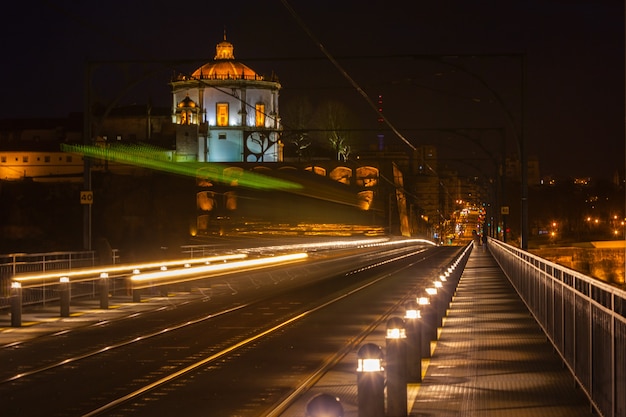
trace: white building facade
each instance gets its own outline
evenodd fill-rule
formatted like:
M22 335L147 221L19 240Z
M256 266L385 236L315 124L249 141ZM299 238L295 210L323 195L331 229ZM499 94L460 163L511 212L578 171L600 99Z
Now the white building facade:
M176 124L176 160L181 161L220 162L279 162L283 160L282 145L280 141L281 126L278 108L279 91L281 87L276 79L267 80L244 64L235 60L232 44L224 37L223 41L217 44L215 58L194 71L191 76L179 75L170 83L172 88L172 122Z

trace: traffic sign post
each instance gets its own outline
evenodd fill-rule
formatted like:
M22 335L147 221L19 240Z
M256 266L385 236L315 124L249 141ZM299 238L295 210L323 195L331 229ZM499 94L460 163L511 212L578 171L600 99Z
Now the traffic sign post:
M81 191L80 194L80 203L82 204L86 204L90 205L93 204L93 192L91 191Z

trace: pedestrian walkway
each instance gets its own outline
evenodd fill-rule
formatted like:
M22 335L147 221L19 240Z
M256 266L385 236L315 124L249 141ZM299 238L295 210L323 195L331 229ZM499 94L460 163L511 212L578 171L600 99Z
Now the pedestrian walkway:
M574 379L567 369L563 367L560 357L554 353L551 345L489 252L474 248L462 276L424 379L411 407L410 416L421 417L431 416L444 417L512 417L589 416L591 412L590 404L584 393L575 387Z
M490 253L481 247L475 247L470 256L443 324L431 358L423 361L423 382L408 385L408 411L410 417L574 417L592 415L591 406L585 394L576 388L574 379L562 362ZM356 356L354 352L345 357L342 363L318 381L314 389L279 416L284 417L305 417L306 403L316 395L324 393L340 398L344 411L344 417L358 417L355 368ZM384 330L375 332L379 340L374 342L384 347Z

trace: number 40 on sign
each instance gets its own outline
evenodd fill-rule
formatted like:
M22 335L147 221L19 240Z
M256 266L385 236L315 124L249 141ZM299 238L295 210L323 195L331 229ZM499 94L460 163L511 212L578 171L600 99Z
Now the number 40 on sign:
M83 204L92 204L93 202L93 192L91 191L81 191L80 194L80 203Z

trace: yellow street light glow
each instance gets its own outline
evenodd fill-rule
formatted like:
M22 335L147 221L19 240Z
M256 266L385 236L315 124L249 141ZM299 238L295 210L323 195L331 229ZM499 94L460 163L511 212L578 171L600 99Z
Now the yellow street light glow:
M437 290L436 288L428 287L430 288L426 288L425 291L430 295L435 295L437 294Z
M161 279L182 278L192 275L196 275L204 273L219 272L236 269L262 266L305 259L308 255L305 253L298 253L286 255L276 256L219 264L215 264L184 269L182 270L173 270L148 273L132 276L131 281L136 283Z
M21 284L22 283L13 281L12 283L11 281L11 288L15 289L19 289L21 288Z
M430 303L429 298L427 297L419 297L417 300L419 305L429 305Z
M364 359L358 359L357 364L357 372L379 372L383 370L382 363L381 359L374 359L366 358Z
M389 339L401 339L406 338L406 330L403 328L390 328L388 329L387 330L387 334L386 338Z
M108 278L109 276L107 272L104 272L100 274L100 278Z
M405 314L405 318L410 319L415 319L420 318L419 310L415 309L410 309L412 310L407 310Z
M103 266L95 268L86 268L52 273L18 276L13 278L14 281L25 282L39 280L57 280L61 274L70 278L75 278L86 277L103 274L126 273L130 271L137 273L142 270L158 268L193 263L201 263L222 260L235 260L247 258L248 254L231 254L225 255L214 256L189 260L174 260L156 263L150 263L135 265L127 265Z
M443 283L440 281L435 281L434 284L436 288L441 288L443 287Z
M68 283L70 282L69 277L65 276L59 279L59 282L64 283Z

